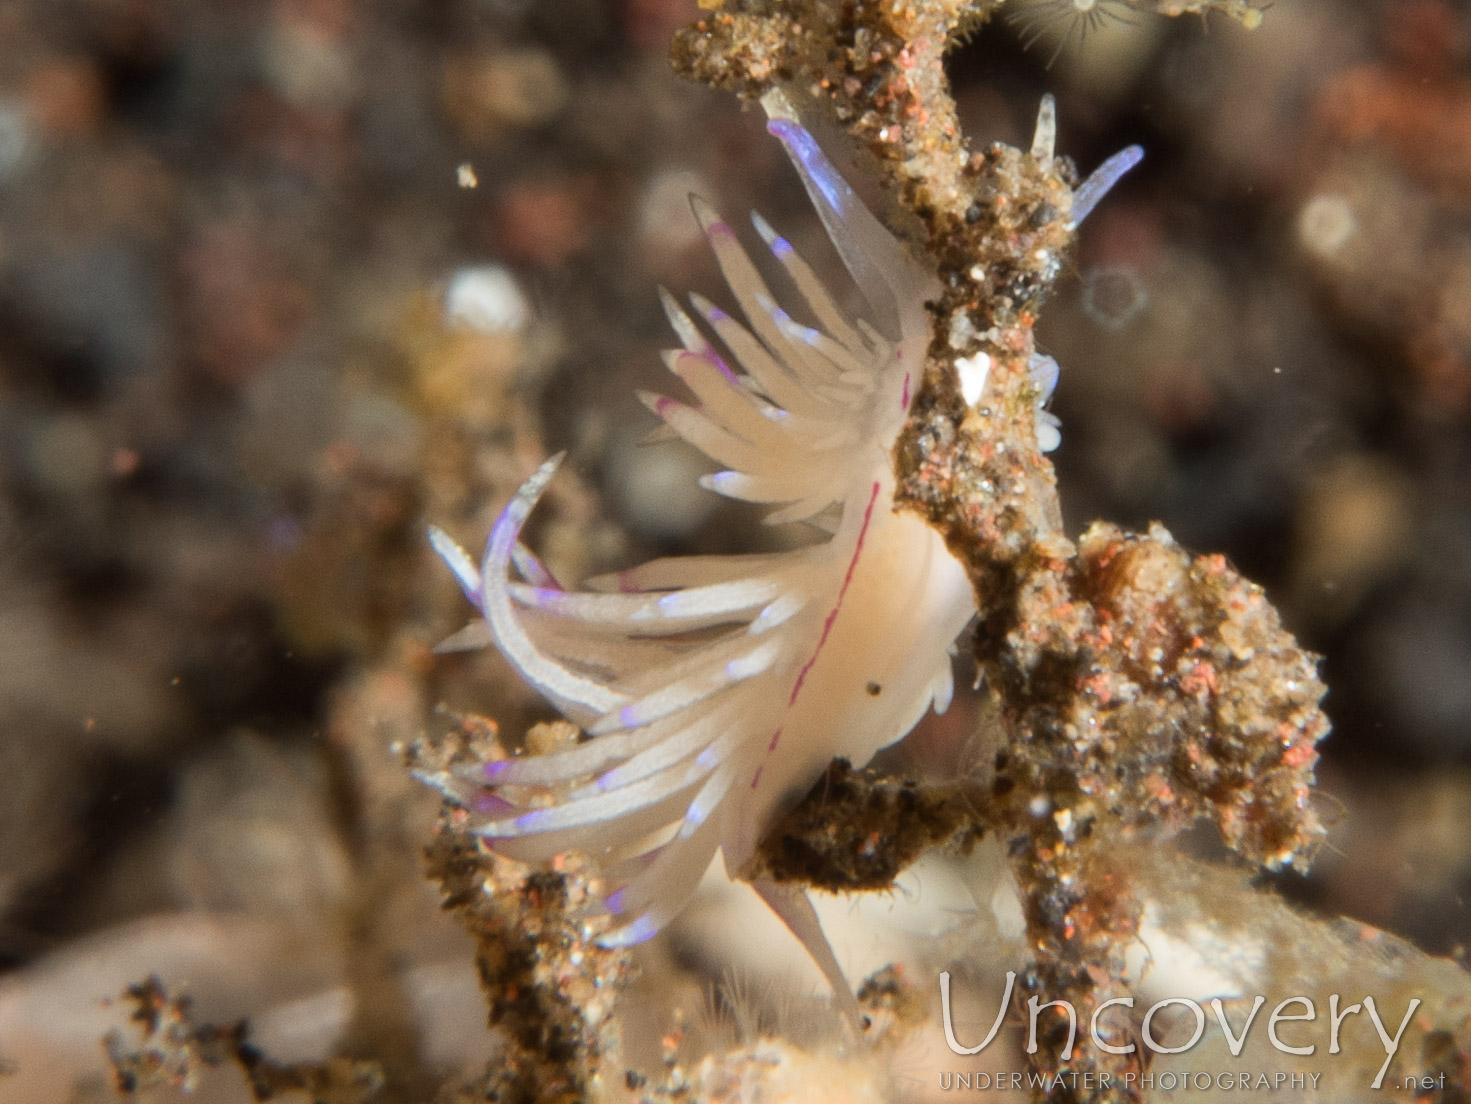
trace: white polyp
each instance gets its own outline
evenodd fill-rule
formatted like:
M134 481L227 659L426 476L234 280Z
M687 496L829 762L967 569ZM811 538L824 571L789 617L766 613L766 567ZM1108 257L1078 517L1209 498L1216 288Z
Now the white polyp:
M1053 162L1056 143L1057 123L1056 102L1052 94L1045 94L1041 100L1030 154L1044 171L1050 169Z
M962 396L967 405L974 406L978 403L984 393L991 365L991 359L985 352L979 352L969 357L959 358L955 361Z
M1030 378L1039 391L1039 402L1044 403L1050 400L1057 386L1060 376L1060 370L1056 359L1048 355L1034 353L1028 359L1028 369Z
M1033 353L1029 359L1029 375L1038 392L1035 401L1036 433L1039 450L1043 452L1054 451L1060 444L1061 421L1044 407L1055 391L1060 377L1059 367L1055 359L1047 355Z
M1049 411L1039 410L1036 417L1036 433L1039 451L1050 452L1060 446L1061 440L1060 430L1061 426L1060 420Z

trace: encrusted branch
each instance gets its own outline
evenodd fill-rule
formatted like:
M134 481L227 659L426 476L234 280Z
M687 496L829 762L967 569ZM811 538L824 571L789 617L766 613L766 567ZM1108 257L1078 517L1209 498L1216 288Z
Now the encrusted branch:
M320 1063L275 1063L249 1042L247 1025L240 1023L224 1027L195 1023L189 997L171 994L155 976L128 988L123 1000L132 1007L130 1019L141 1036L138 1049L130 1049L122 1031L110 1031L104 1042L118 1094L130 1098L165 1086L187 1094L196 1090L206 1069L233 1063L241 1070L254 1100L265 1102L282 1097L311 1100L312 1104L365 1104L379 1094L385 1081L378 1063L339 1058Z
M446 803L434 840L427 849L428 877L440 887L444 909L454 912L476 943L476 965L489 1010L489 1027L501 1039L501 1049L481 1077L460 1087L448 1098L457 1101L495 1100L513 1104L592 1098L605 1076L605 1059L618 1054L618 1037L613 1012L617 995L631 977L628 952L600 947L596 940L609 923L590 906L597 888L578 858L569 856L545 870L505 860L488 851L468 828L466 811ZM492 723L469 717L442 739L421 741L409 750L409 766L422 775L445 771L455 764L488 761L501 754ZM527 737L532 745L576 738L576 729L566 724L537 725Z
M1116 845L1146 831L1165 836L1208 817L1243 858L1272 867L1305 864L1323 833L1309 803L1318 742L1328 731L1314 657L1298 647L1260 591L1216 556L1191 558L1159 525L1140 535L1097 523L1076 544L1063 532L1053 469L1037 448L1034 386L1028 371L1036 312L1073 244L1077 177L1070 163L1054 155L1052 105L1044 104L1033 149L971 150L960 130L942 66L946 47L1002 5L929 2L751 2L721 7L677 37L674 63L685 74L754 98L778 93L842 128L873 158L904 212L918 223L941 284L924 380L895 451L900 506L925 516L968 570L982 615L974 650L987 685L998 701L1006 735L988 800L975 804L975 824L1007 840L1035 954L1024 980L1032 993L1073 1002L1085 1019L1100 1001L1125 994L1124 953L1136 938L1142 904L1128 870L1117 865ZM835 778L830 774L766 841L765 864L791 872L796 851L812 885L864 884L843 833L831 834L826 872L812 841ZM1094 1090L1099 1078L1073 1078L1076 1099L1113 1098L1131 1059L1083 1046L1065 1063L1059 1046L1042 1045L1034 1059L1045 1072L1111 1074L1114 1091ZM962 396L958 363L986 367L987 389L973 407ZM1254 25L1260 14L1246 4L1161 4L1166 15L1215 7Z

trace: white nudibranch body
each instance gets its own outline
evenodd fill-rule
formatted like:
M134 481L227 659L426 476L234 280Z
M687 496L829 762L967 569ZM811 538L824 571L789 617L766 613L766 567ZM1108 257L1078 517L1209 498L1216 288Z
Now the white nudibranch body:
M805 129L776 117L768 129L782 142L835 246L868 305L867 319L850 319L785 239L757 216L753 220L795 295L774 296L730 228L697 199L694 209L744 321L693 295L698 324L666 295L664 305L683 346L664 359L698 401L641 396L669 428L726 468L701 482L721 495L773 506L768 523L812 522L827 538L783 554L663 558L565 591L518 539L521 527L558 467L553 457L528 480L495 523L480 567L438 529L430 537L483 617L445 646L496 645L513 666L589 738L565 752L490 762L461 777L436 779L479 817L478 832L498 853L527 861L575 850L600 857L612 889L604 905L622 921L603 941L627 945L654 934L685 904L718 848L733 875L745 867L773 818L807 790L837 755L859 766L952 698L951 647L975 611L972 587L937 533L912 513L895 511L891 452L918 383L931 333L924 302L938 293L936 281L857 199ZM1051 362L1032 366L1039 390L1050 393L1057 369ZM800 324L778 304L784 297L816 324ZM1038 433L1055 444L1055 425L1041 418Z
M521 526L557 467L556 457L532 476L496 522L480 569L438 530L431 538L484 616L457 643L494 642L523 676L590 737L569 752L489 763L465 784L494 793L478 830L500 854L534 860L573 850L606 856L614 888L605 905L627 920L606 941L633 942L655 933L687 900L718 847L733 874L745 866L773 817L810 787L834 756L864 765L878 749L905 735L931 706L944 711L952 693L951 645L975 612L971 586L936 531L911 513L895 513L891 449L905 419L930 337L924 301L938 293L934 280L861 203L801 127L778 118L769 129L781 140L870 311L867 319L849 319L793 248L757 216L755 224L796 295L773 295L730 228L698 200L694 209L745 321L693 295L698 324L665 295L665 306L683 347L665 360L699 402L641 396L672 430L727 468L701 481L721 495L774 506L768 523L814 521L832 535L804 548L780 554L668 558L585 583L585 590L562 590L518 541ZM532 808L546 787L571 784L560 802ZM803 326L777 304L785 297L816 323Z

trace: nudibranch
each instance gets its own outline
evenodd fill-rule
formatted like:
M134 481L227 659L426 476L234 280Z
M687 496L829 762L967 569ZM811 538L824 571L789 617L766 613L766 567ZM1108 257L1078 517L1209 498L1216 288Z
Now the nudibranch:
M976 611L971 584L936 532L913 513L895 511L891 451L909 410L932 334L925 303L939 293L936 279L862 204L807 131L778 113L767 128L781 142L868 309L862 318L848 315L790 244L757 215L752 219L787 287L774 293L729 226L697 198L691 202L741 317L692 295L693 318L665 293L664 307L683 348L666 354L666 364L697 401L641 396L666 426L725 468L701 481L716 494L771 506L768 524L809 523L821 539L785 553L664 558L565 590L519 539L521 528L558 468L555 456L529 478L495 522L480 566L438 529L430 538L482 615L452 646L495 645L524 678L588 737L569 751L490 762L446 784L480 819L476 830L498 854L533 861L573 850L601 857L612 888L604 907L620 919L603 942L630 945L659 931L686 902L718 849L733 876L742 873L770 822L840 755L858 766L952 700L952 645ZM1055 361L1033 359L1039 411L1057 378ZM810 924L788 906L784 919L810 944ZM1056 443L1056 421L1041 417L1043 443Z

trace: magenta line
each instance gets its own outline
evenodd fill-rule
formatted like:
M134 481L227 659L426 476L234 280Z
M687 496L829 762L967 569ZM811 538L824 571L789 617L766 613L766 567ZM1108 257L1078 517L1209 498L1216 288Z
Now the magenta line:
M789 697L788 708L793 706L804 685L806 677L815 664L828 638L838 616L851 581L866 538L866 534L880 490L880 482L874 481L855 547L834 605L827 616L817 645L812 654L801 670ZM776 750L783 732L783 728L778 728L773 735L768 747L768 756ZM759 765L751 783L751 789L755 790L759 785L765 763Z
M783 731L780 727L775 730L768 744L768 756L775 751L779 743ZM754 790L758 787L764 768L764 762L758 766L753 778L750 789Z
M816 662L826 642L842 606L847 591L850 585L865 539L881 485L876 481L873 485L854 551L834 606L826 618L816 649L801 670L789 698L789 707L794 704L805 682L806 677Z

